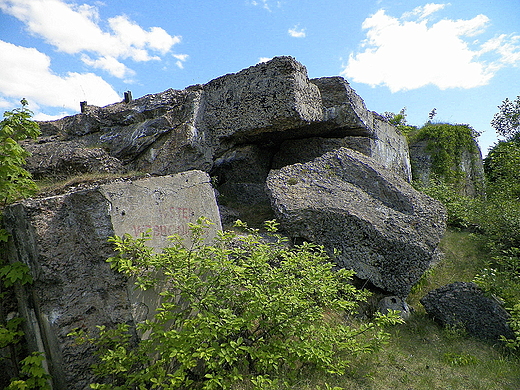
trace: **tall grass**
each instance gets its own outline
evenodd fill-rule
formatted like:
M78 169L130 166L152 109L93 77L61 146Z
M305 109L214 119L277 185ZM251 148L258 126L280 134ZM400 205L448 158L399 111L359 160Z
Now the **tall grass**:
M300 379L294 389L303 390L327 389L337 387L347 390L520 390L520 359L500 346L468 337L462 329L454 328L445 329L433 321L425 312L418 300L429 291L455 281L471 281L484 264L487 254L480 242L468 232L448 231L440 245L446 257L434 267L414 290L407 301L416 310L406 323L392 328L390 342L381 350L371 355L360 357L353 362L347 374L341 377L330 376L310 370L301 373Z

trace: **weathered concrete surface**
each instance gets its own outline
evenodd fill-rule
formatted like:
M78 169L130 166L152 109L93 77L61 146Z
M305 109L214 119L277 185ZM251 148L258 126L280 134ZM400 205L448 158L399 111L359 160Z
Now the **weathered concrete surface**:
M471 147L464 148L458 151L460 160L458 166L453 166L452 170L462 172L462 175L457 186L455 187L460 195L474 197L483 194L484 188L484 171L481 151L477 141L474 138ZM410 155L410 159L412 167L413 179L425 186L428 186L430 181L433 177L433 162L432 153L428 146L431 141L435 146L435 140L421 140L409 144Z
M324 108L324 115L323 122L332 128L337 128L336 132L340 133L339 129L344 129L349 137L367 137L371 142L356 145L354 140L350 141L354 149L372 158L381 164L397 173L410 183L411 179L411 168L407 142L404 136L393 126L380 115L367 109L363 100L350 86L348 82L341 77L324 77L310 80L319 87Z
M294 164L271 172L267 179L267 185L273 208L285 231L291 236L324 245L331 253L335 248L341 252L335 259L339 266L355 270L359 278L368 280L377 287L403 298L407 296L411 287L437 257L437 248L445 230L445 210L440 203L415 190L402 178L364 155L346 148L342 148L303 164Z
M171 176L146 178L134 181L121 179L114 182L56 196L38 199L29 199L7 207L5 211L5 226L13 237L9 252L9 261L21 261L28 265L34 278L34 283L17 292L20 312L26 320L26 331L30 349L44 352L52 375L54 389L86 389L92 378L89 368L94 359L88 346L77 346L67 334L77 327L94 332L96 324L111 326L117 323L134 324L146 318L147 313L153 312L154 297L140 296L129 292L128 280L112 271L105 260L114 253L106 239L111 235L128 233L135 236L151 228L151 245L158 247L166 246L166 236L176 233L187 235L187 222L193 222L202 215L216 222L215 229L220 228L217 206L207 173L192 171Z
M253 66L236 73L224 76L211 81L204 86L204 101L203 126L211 131L213 138L222 140L232 138L236 142L247 140L251 141L256 136L263 133L278 133L303 128L308 124L322 120L323 114L319 89L309 81L305 67L291 57L276 57L270 61Z
M198 85L184 90L170 89L160 93L147 95L128 103L121 102L103 107L87 106L83 113L53 121L39 123L43 134L58 135L66 141L74 140L85 147L102 147L112 156L122 161L127 170L139 170L157 174L169 174L196 169L208 171L212 166L213 147L208 143L206 135L196 127L202 90Z
M26 158L26 164L25 168L30 171L34 179L46 179L63 180L70 177L87 173L110 173L115 174L124 172L123 165L121 161L116 158L111 156L102 148L85 147L80 143L74 140L68 141L56 140L56 137L41 137L37 143L29 142L23 142L23 148L32 154Z
M420 301L428 313L444 326L460 326L464 328L469 335L482 339L486 339L496 341L502 336L510 339L514 339L514 334L508 324L510 316L500 303L493 297L486 296L482 290L474 283L456 282L431 291L424 297Z
M194 169L210 172L215 161L235 148L250 144L276 147L284 140L315 138L353 138L345 142L410 180L410 171L407 145L402 135L379 115L367 110L363 101L342 77L335 77L309 80L305 67L293 58L284 56L215 79L203 85L195 85L182 90L168 90L136 99L128 103L120 102L104 107L86 106L83 113L49 122L39 122L44 135L59 135L62 141L75 141L86 147L101 147L124 164L126 170L139 170L162 175Z

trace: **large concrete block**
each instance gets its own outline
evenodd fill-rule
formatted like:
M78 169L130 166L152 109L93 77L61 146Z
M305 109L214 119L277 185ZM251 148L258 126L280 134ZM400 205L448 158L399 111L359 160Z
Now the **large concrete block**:
M281 132L300 129L313 122L320 121L323 117L323 113L319 89L308 80L306 68L292 57L276 57L272 60L243 70L235 74L226 75L211 81L204 85L204 98L203 127L209 129L214 140L223 140L231 138L236 142L246 140L250 141L259 135L272 132Z
M136 294L125 277L113 272L105 260L114 253L106 238L127 233L134 236L151 229L151 245L157 248L167 245L167 236L176 233L186 237L188 224L203 215L215 222L215 230L220 228L219 214L209 176L201 171L192 171L170 176L145 178L137 180L122 179L53 197L29 199L7 207L5 213L5 225L12 236L9 253L10 261L21 261L28 265L34 278L34 283L16 292L20 311L26 321L25 325L30 349L43 352L53 379L53 389L85 389L92 380L89 367L94 362L89 346L78 346L67 334L76 327L94 331L97 324L111 326L117 323L127 323L134 325L153 311L156 297Z
M404 298L409 294L411 287L438 257L438 245L445 231L445 210L441 203L413 189L411 185L396 174L366 156L347 148L340 148L304 164L294 164L270 172L266 182L273 209L285 232L295 239L301 239L323 245L332 254L335 248L341 252L333 257L339 266L356 271L357 276L394 295Z
M369 141L369 147L354 147L354 149L372 158L385 167L395 172L407 181L411 183L411 167L408 146L406 139L397 129L377 113L367 110L364 101L352 88L346 80L341 77L325 77L310 80L318 86L320 91L324 108L323 125L333 128L340 129L350 137L366 137Z

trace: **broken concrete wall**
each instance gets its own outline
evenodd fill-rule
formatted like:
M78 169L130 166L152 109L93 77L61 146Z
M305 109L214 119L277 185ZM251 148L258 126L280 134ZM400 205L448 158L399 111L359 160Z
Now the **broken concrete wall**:
M457 166L453 166L451 170L462 173L460 179L455 187L460 195L472 197L483 195L485 186L484 181L484 172L482 156L480 148L476 139L473 139L471 145L459 150L459 162ZM435 145L435 140L420 140L409 144L411 165L412 163L413 180L426 187L430 184L430 180L435 178L436 174L434 172L431 144Z
M363 101L342 77L333 77L309 80L306 68L292 57L276 57L270 61L253 66L236 73L223 76L202 85L195 85L182 90L168 90L129 101L117 103L105 107L85 106L83 113L53 121L39 123L45 135L58 135L61 142L81 145L86 148L103 148L110 156L119 159L127 170L140 170L161 175L196 169L208 172L213 169L213 163L234 148L245 144L278 145L285 140L297 140L319 137L325 138L364 137L370 142L350 141L351 146L360 145L357 150L370 156L409 180L410 172L407 144L397 130L381 117L367 109Z
M267 179L267 185L273 208L284 232L294 239L313 242L324 246L331 255L338 250L332 257L338 266L355 270L358 277L368 281L382 290L405 299L412 286L438 257L438 245L445 231L446 212L441 203L413 189L411 185L393 172L385 168L370 158L347 148L340 148L304 164L295 164L271 171Z
M66 334L77 328L94 332L97 325L113 326L118 323L127 323L133 326L144 319L143 313L153 313L155 298L132 293L127 279L111 270L105 260L114 253L107 240L109 236L128 233L134 236L151 229L151 246L159 248L167 245L167 236L174 234L187 235L187 223L196 221L197 217L204 216L215 222L215 230L220 228L218 210L208 174L198 171L190 171L172 176L152 177L136 180L120 179L113 182L52 197L26 200L7 207L5 211L5 226L13 238L10 244L9 261L22 261L29 266L34 283L16 291L20 313L25 319L25 329L30 349L43 352L53 381L53 389L85 389L93 379L89 366L94 362L91 347L78 345Z
M372 158L385 167L397 173L410 183L411 179L411 171L410 160L406 138L392 125L380 115L367 109L363 100L352 88L346 80L341 77L325 77L310 80L319 87L325 111L323 122L327 123L339 133L339 129L344 129L345 135L349 138L353 138L349 147ZM367 142L359 142L360 137L367 138Z

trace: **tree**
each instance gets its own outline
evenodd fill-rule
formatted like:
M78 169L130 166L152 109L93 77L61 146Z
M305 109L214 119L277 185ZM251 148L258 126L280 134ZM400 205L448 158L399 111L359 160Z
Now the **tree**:
M417 127L408 124L407 121L406 106L397 114L390 112L383 112L383 116L389 123L393 125L406 136L417 129Z
M28 103L24 98L21 102L22 107L3 113L4 118L0 123L0 210L7 204L21 198L31 196L37 189L36 184L32 181L30 173L24 169L25 159L30 154L17 142L29 138L36 139L40 133L38 124L31 119L33 114L27 107ZM20 330L21 318L16 317L6 321L2 306L0 304L0 349L8 348L10 352L2 353L4 359L9 354L19 378L13 379L7 389L11 390L20 389L50 389L49 376L43 368L42 363L44 359L39 353L33 353L18 362L18 352L15 348L25 334ZM0 261L0 302L7 297L6 289L12 288L15 283L21 285L32 282L32 278L26 265L19 262L4 264L6 259L1 256ZM0 229L0 241L7 241L8 235L5 229Z
M397 114L396 114L392 112L385 112L383 113L383 117L389 122L396 127L400 125L407 125L406 112L406 107L405 107Z
M520 199L520 142L513 139L509 141L501 141L495 144L489 151L487 156L484 160L484 168L490 191L495 194L500 192L500 196L513 199Z
M138 333L148 335L136 342L125 323L112 330L101 326L99 335L91 336L79 331L73 333L79 342L91 342L98 347L99 363L94 366L94 373L106 383L90 385L97 389L132 389L136 388L201 389L228 388L233 382L246 381L259 388L283 378L275 387L280 388L297 373L310 367L341 375L348 366L351 355L373 351L387 339L388 335L382 328L387 324L401 322L396 313L376 316L373 322L355 325L347 323L345 316L353 316L358 304L366 298L367 293L357 289L349 282L354 272L343 269L336 271L322 247L308 243L290 248L285 239L276 233L276 224L273 220L266 223L271 239L262 239L257 231L239 223L249 234L239 235L233 232L220 232L214 244L204 244L204 234L210 222L200 218L198 223L191 225L193 245L187 246L178 235L171 237L171 245L158 253L145 245L147 237L133 238L128 236L111 238L118 254L108 260L113 268L135 279L138 288L159 290L162 300L153 318L138 325Z
M495 114L491 122L491 124L498 134L507 138L512 137L520 131L520 95L514 101L510 101L507 97L498 108L499 108L499 112Z
M36 139L40 132L38 124L31 119L33 114L27 107L28 103L25 99L21 100L22 107L10 111L6 111L3 115L4 119L0 123L0 209L6 205L18 199L30 196L37 190L36 184L32 181L30 173L24 169L25 159L30 154L17 142L29 138ZM0 229L0 241L7 241L7 236L5 230Z

